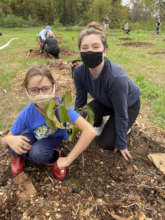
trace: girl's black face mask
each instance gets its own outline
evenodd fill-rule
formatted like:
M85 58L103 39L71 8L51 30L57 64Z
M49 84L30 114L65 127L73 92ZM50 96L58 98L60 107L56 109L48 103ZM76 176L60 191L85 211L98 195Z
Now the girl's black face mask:
M96 52L92 51L89 51L85 52L80 52L81 57L84 64L90 68L94 68L98 66L100 63L101 65L101 63L103 59L103 52Z

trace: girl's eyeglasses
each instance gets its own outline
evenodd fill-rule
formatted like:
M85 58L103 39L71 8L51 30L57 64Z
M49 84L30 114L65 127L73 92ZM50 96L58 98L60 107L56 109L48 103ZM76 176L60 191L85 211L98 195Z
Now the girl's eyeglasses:
M29 95L39 95L41 90L42 94L49 94L53 87L53 85L50 86L45 86L41 88L33 87L35 88L27 88L27 91Z

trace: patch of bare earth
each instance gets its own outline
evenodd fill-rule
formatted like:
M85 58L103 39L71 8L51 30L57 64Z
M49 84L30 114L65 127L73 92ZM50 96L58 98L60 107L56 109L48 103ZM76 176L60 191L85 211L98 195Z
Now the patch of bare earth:
M11 176L10 165L12 158L10 154L4 149L0 147L0 219L5 220L33 220L74 220L134 220L165 220L165 176L152 163L148 158L149 153L158 152L165 153L165 131L155 126L144 120L143 116L140 114L132 129L132 131L128 137L128 147L134 159L128 162L123 159L119 153L103 150L98 143L98 138L96 138L83 154L67 169L67 178L63 181L57 180L53 175L49 167L42 165L36 165L26 160L24 172L14 178ZM72 91L74 97L75 91L72 77L71 64L62 62L62 60L48 61L48 67L51 71L56 81L56 94L62 96L67 89ZM23 95L23 88L20 86L26 72L19 72L13 83L14 87L11 92L16 98L22 102L26 102ZM66 142L62 144L62 149L63 155L67 155L73 147L76 140L71 143Z
M153 43L145 42L129 42L121 44L123 46L130 47L128 46L135 47L141 47L150 46L154 46L154 44Z
M26 56L29 57L29 56L34 57L39 57L37 56L44 58L56 59L52 56L52 55L44 51L41 53L40 50L36 49L31 49L27 52ZM70 49L61 48L60 51L60 57L68 56L73 57L74 57L79 54L75 52Z
M165 50L159 50L161 51L156 51L149 54L156 55L164 55L165 54Z
M127 40L125 41L129 40L133 40L130 38L119 38L119 40Z

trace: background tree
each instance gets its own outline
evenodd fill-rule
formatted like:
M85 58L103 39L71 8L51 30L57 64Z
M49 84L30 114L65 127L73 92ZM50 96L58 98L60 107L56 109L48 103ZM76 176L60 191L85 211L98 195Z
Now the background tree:
M153 9L151 3L150 6L147 2L140 0L131 0L132 6L131 10L130 11L130 19L135 22L140 21L146 21L150 18L151 18L153 13Z
M111 0L101 0L103 1L98 0L94 0L92 4L91 5L90 11L89 12L91 16L90 15L91 19L92 20L102 22L103 22L103 20L106 14L109 14L107 15L112 16L110 15L111 7Z
M112 0L110 13L111 15L112 24L111 26L115 28L118 28L122 26L124 22L128 20L128 16L129 8L125 6L122 6L121 4L121 0Z
M105 16L107 13L109 16L111 21L110 28L121 28L126 21L128 21L128 17L133 22L139 22L145 24L144 21L152 20L152 24L156 15L160 15L161 20L165 19L165 0L131 0L132 7L130 8L121 4L121 0L63 0L0 0L0 18L1 16L0 24L3 25L4 16L8 16L7 22L13 19L17 19L21 21L20 18L24 21L29 21L33 25L43 25L47 24L52 25L57 23L61 23L63 25L86 25L90 22L94 20L102 23ZM22 23L18 22L20 24Z
M77 2L77 24L84 25L85 25L90 21L94 19L94 18L91 17L91 13L89 9L92 7L93 0L80 0L78 1Z

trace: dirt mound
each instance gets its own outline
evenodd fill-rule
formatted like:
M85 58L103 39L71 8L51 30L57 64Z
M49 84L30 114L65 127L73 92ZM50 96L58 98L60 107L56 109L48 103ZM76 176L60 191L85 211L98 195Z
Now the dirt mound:
M163 51L156 51L148 54L157 55L161 55L165 54L165 50L161 50Z
M92 219L105 220L120 219L121 216L131 220L139 219L149 219L160 220L165 218L165 207L164 203L165 197L164 188L165 190L164 177L152 164L146 156L152 152L165 152L165 148L163 148L156 142L150 139L141 129L137 123L133 127L132 131L129 137L129 148L134 158L131 162L125 161L119 153L114 153L111 151L105 151L99 147L97 138L89 147L68 169L67 178L62 182L54 178L49 167L43 166L38 166L27 161L24 172L20 178L12 178L11 175L9 165L11 161L11 157L8 153L1 158L0 165L1 163L0 175L1 179L0 184L0 219L10 219L14 215L16 219L56 219L67 220L78 219ZM63 143L62 147L64 156L72 149L74 143ZM139 217L144 215L144 218ZM2 153L2 147L0 153Z
M39 56L43 58L53 58L53 56L44 51L41 53L40 50L35 49L31 49L27 52L26 56L28 57L31 56L32 57L36 57L37 56L38 57Z
M60 55L63 56L68 56L73 57L78 56L78 53L73 51L69 49L63 48L61 48L60 51Z
M37 56L44 58L53 58L54 60L54 57L50 54L44 51L41 53L40 50L35 49L31 49L27 52L26 56L29 57L29 56L34 57L39 57ZM64 48L60 48L60 57L67 56L73 57L78 56L78 53L73 51L69 49Z
M130 38L119 38L119 40L127 40L125 41L129 40L133 40Z
M51 61L50 60L47 64L47 66L50 70L55 80L56 84L56 94L61 97L65 92L66 91L71 91L73 96L75 95L75 89L72 76L71 63L72 58L67 62L65 62L60 59L59 60ZM26 103L27 101L26 97L25 99L24 89L22 85L22 82L25 76L26 72L27 71L23 71L18 73L13 82L14 85L12 93L14 93L14 96L18 103L20 102L22 103Z
M139 47L150 46L154 46L154 44L153 43L145 42L130 42L126 43L120 44L127 47L131 46L132 47Z

